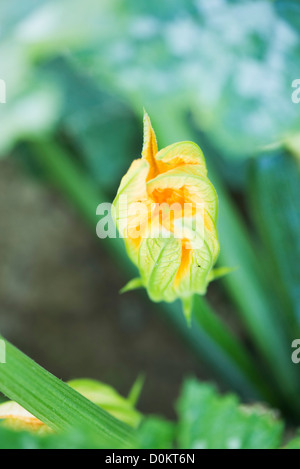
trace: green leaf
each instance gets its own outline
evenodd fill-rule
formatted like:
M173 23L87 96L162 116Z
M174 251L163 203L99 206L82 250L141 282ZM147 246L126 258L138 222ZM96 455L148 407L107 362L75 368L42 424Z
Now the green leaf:
M281 301L281 310L282 318L290 329L291 336L295 337L296 330L300 331L300 246L299 242L300 224L300 211L299 207L300 195L300 167L298 161L282 149L261 154L259 159L255 160L252 166L249 196L251 201L252 213L263 244L264 264L270 265L269 276L274 293Z
M50 75L60 91L62 96L61 125L67 135L71 137L73 144L82 155L83 161L93 180L110 195L114 195L114 189L127 169L131 162L131 156L134 152L135 134L137 124L130 107L115 94L110 94L104 90L102 85L97 83L88 75L79 70L65 57L59 57L46 64L43 68L43 78L49 80ZM124 149L128 151L125 155Z
M143 449L172 449L175 435L175 426L174 424L163 419L158 417L147 417L142 423L138 430L138 434L137 439L139 447Z
M289 345L285 330L278 314L278 307L271 294L267 280L258 258L256 248L249 232L242 218L218 176L214 172L211 176L218 191L220 204L218 226L221 249L219 260L220 264L234 267L238 265L240 269L226 276L222 280L242 319L247 328L248 333L266 362L269 370L276 381L276 385L289 404L291 394L296 398L299 386L299 380L290 360Z
M67 431L56 434L39 434L23 431L12 430L0 425L0 449L105 449L109 448L114 449L123 449L118 440L104 441L101 436L87 428L83 427L79 428L73 428Z
M66 431L73 427L83 427L97 433L105 443L110 444L112 440L117 442L121 445L127 445L131 444L132 433L130 427L119 421L90 401L66 384L62 382L37 364L5 340L6 348L6 363L0 365L0 391L10 399L16 402L43 422L55 430L60 431Z
M254 406L241 407L237 397L229 394L225 396L218 395L214 387L206 384L201 384L195 380L189 380L185 384L180 398L177 405L177 410L179 417L178 442L180 448L189 449L270 449L279 447L283 431L283 423L275 419L271 412Z
M68 383L71 387L91 401L119 420L135 428L140 423L142 416L133 406L130 400L123 397L116 392L112 387L98 381L87 379L80 379L74 380Z
M288 442L283 448L284 449L300 449L300 436L297 436Z
M171 2L165 2L164 6L157 0L139 7L131 1L131 7L119 10L118 2L110 2L111 21L109 31L105 30L85 54L76 54L84 69L98 76L113 91L117 90L135 103L135 109L144 106L153 114L153 105L163 110L170 103L180 104L182 113L191 112L198 129L205 131L227 157L246 158L262 146L284 137L287 132L299 128L299 111L290 98L292 80L297 76L299 68L299 36L297 27L300 7L296 2L262 0L258 2L247 0L240 2L225 0L220 4L202 1L194 2L177 1L176 6ZM99 44L102 40L105 48L110 47L115 54L99 53ZM281 68L268 59L275 51ZM275 38L279 38L281 45L278 49ZM124 54L117 47L122 42ZM235 30L235 38L227 32ZM218 72L223 79L216 80ZM198 47L205 42L205 47ZM178 109L173 112L178 115ZM158 36L157 31L163 32Z

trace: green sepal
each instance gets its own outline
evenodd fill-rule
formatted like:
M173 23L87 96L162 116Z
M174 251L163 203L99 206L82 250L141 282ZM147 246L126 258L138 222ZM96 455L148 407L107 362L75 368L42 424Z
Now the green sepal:
M140 277L130 280L120 291L121 295L122 294L126 292L134 290L140 288L142 288L144 285L142 278L138 278Z
M226 275L233 272L237 270L238 267L218 267L220 268L212 269L209 274L208 279L209 282L225 276Z
M138 401L144 386L145 378L145 374L141 372L132 386L127 399L131 404L134 408L135 407Z

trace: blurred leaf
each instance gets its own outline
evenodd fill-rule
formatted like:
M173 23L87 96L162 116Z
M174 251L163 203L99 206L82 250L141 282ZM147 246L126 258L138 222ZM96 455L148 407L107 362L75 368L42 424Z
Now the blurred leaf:
M36 434L24 431L17 431L8 429L4 427L0 426L0 449L105 449L109 448L114 449L123 448L123 446L117 441L112 438L110 442L102 440L100 436L95 432L91 432L90 429L83 428L74 428L66 432L55 434L44 435Z
M275 0L274 3L279 16L283 18L299 33L300 29L300 16L299 14L300 10L300 6L298 1L296 0Z
M292 155L300 162L300 133L296 133L285 140L284 145L284 146L287 150Z
M298 436L288 442L283 448L284 449L300 449L300 436Z
M122 22L120 18L119 1L111 1L112 16L108 15L107 20L111 22L111 29L100 36L107 53L95 54L99 43L90 46L83 52L76 55L79 63L107 85L108 89L115 90L135 103L135 108L144 105L154 115L156 109L167 107L173 102L173 112L183 115L187 110L191 110L199 128L207 133L225 156L238 158L249 156L261 146L282 139L286 133L299 129L300 119L298 110L291 100L291 84L298 72L300 57L300 38L291 18L298 15L300 7L296 2L279 2L275 3L267 0L238 2L226 1L208 2L200 0L187 2L177 1L175 6L168 3L161 7L160 2L144 3L136 9L136 2L122 11ZM282 10L286 11L283 18L279 15Z
M145 376L144 374L140 374L137 378L132 387L130 391L128 396L128 400L131 404L132 406L136 406L137 403L139 399L143 389L145 381Z
M285 401L285 406L289 407L291 413L300 412L300 407L298 402L299 386L299 377L290 359L290 345L285 324L280 315L280 311L269 284L257 253L257 249L251 236L252 234L239 212L232 201L230 196L214 171L210 165L211 178L218 192L220 203L218 226L221 249L219 260L221 264L234 267L239 266L237 270L221 280L229 293L231 298L238 307L238 311L247 327L247 331L259 350L268 366L264 369L267 377L270 372Z
M283 150L278 150L262 154L259 159L253 161L249 194L252 204L252 209L258 230L261 235L265 255L265 263L270 266L270 280L273 285L273 291L282 301L282 317L289 320L289 324L292 335L296 333L295 326L300 328L300 245L299 241L300 225L300 168L299 163Z
M11 151L14 145L22 138L28 138L39 135L47 135L50 130L54 128L57 118L58 111L60 106L60 98L56 91L56 89L50 86L40 87L37 84L34 90L34 86L20 97L10 100L10 102L1 106L0 111L0 115L2 118L2 137L0 143L0 156L4 156L7 152Z
M113 197L115 188L124 173L128 168L135 154L135 145L137 124L131 109L117 97L104 91L85 71L76 69L65 57L52 60L43 67L43 80L51 79L60 90L63 99L60 125L63 132L76 150L81 156L90 175L103 190Z
M130 400L123 397L116 392L112 387L98 381L87 379L79 379L71 381L68 383L71 387L91 401L99 406L118 419L133 427L137 427L141 420L142 416L134 407Z
M155 109L173 106L173 112L182 115L191 110L199 129L212 138L225 156L238 158L249 156L261 146L284 138L286 134L298 130L300 122L298 108L291 101L291 83L298 74L300 58L300 40L298 24L300 5L295 1L272 1L268 0L236 2L228 0L209 2L202 0L177 0L175 7L172 1L135 2L127 1L125 9L121 0L103 0L100 5L97 0L86 0L83 8L81 0L65 0L43 3L27 0L16 10L16 2L5 0L2 4L2 12L13 39L7 45L8 57L17 49L21 55L18 61L35 73L37 63L62 54L98 85L111 91L113 95L131 102L136 110L144 105L153 114ZM82 144L90 157L90 163L99 176L95 146L110 148L113 129L107 116L108 108L103 112L95 106L94 114L75 116L71 126L75 131L78 126L82 134ZM114 116L119 123L118 132L128 144L128 119ZM108 174L112 175L114 158L109 158ZM97 113L102 116L101 132L98 132ZM117 143L112 148L115 158L120 158ZM21 19L25 19L14 31L13 26Z
M223 371L235 386L244 397L255 396L257 392L274 405L278 405L277 397L275 392L270 390L268 385L260 374L260 370L254 364L247 351L240 342L233 334L228 327L210 307L207 302L199 296L195 296L193 313L194 317L194 329L197 329L197 325L204 336L200 340L209 342L205 345L213 356L217 357L218 365L216 368L221 376ZM214 350L210 341L219 348L219 354ZM192 332L190 339L191 343L194 335ZM244 390L248 388L248 393ZM253 388L250 392L252 383ZM199 347L201 350L201 343Z
M97 431L93 431L88 427L73 427L67 431L56 433L40 434L8 429L0 425L0 449L70 449L117 448L164 449L180 448L185 449L272 449L281 447L283 429L283 423L275 418L273 413L260 405L250 406L241 406L236 396L229 394L220 397L213 386L189 379L185 382L180 398L177 404L178 422L170 422L162 418L154 416L149 416L143 419L135 434L135 440L132 445L120 444L119 440L102 438ZM288 443L284 448L298 448L300 442L298 437Z
M253 407L241 407L236 396L232 395L219 396L212 386L201 384L194 380L190 380L185 383L182 394L177 405L177 409L179 416L179 424L178 439L180 448L191 449L270 449L279 447L283 431L283 424L275 419L271 412Z
M142 423L138 430L137 438L139 447L146 449L169 449L173 448L173 444L175 435L175 424L158 417L151 417L146 418Z

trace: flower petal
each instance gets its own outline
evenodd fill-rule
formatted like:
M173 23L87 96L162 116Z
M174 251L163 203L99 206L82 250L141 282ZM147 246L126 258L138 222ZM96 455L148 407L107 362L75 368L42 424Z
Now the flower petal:
M176 293L173 286L173 282L181 262L181 244L180 240L173 238L163 239L165 238L149 238L143 240L140 247L139 256L139 268L145 285L148 291L150 298L154 301L165 301L169 302L176 300Z
M147 179L148 180L156 176L159 172L155 158L156 153L157 154L158 150L156 137L148 114L144 110L144 138L142 154L142 158L148 162L150 166L149 173Z
M197 167L201 169L202 176L207 176L207 171L204 156L199 146L192 142L186 141L188 142L183 142L175 143L159 151L156 156L156 159L160 174L174 168L179 167L183 165L197 165Z
M217 215L218 203L216 191L213 186L207 178L202 176L201 172L201 168L193 167L183 166L181 167L172 169L166 173L161 174L147 182L147 191L150 197L155 191L162 191L168 189L175 191L184 188L185 190L185 203L189 203L202 205L203 209L205 208L215 222Z

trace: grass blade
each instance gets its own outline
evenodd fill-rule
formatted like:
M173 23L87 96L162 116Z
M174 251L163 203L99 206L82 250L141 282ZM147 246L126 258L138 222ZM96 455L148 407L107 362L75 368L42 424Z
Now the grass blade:
M131 429L113 417L41 367L7 341L1 337L5 341L6 349L6 363L0 364L0 391L10 399L15 401L35 416L55 430L62 431L67 430L73 427L85 428L98 434L107 443L115 442L124 445L131 444L132 433Z

